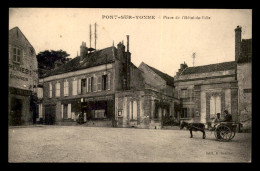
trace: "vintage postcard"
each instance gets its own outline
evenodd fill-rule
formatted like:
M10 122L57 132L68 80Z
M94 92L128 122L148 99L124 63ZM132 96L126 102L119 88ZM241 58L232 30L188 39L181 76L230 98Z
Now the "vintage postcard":
M252 9L179 9L91 8L9 8L9 33L8 66L9 72L8 121L8 162L13 163L34 162L46 163L67 162L71 163L108 162L168 162L172 163L183 162L227 162L250 163L252 151L252 42Z

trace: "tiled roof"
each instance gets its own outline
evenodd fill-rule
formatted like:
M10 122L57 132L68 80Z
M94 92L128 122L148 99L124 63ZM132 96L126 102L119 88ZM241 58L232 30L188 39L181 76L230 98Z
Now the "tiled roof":
M194 67L189 67L185 68L183 72L180 74L183 75L195 74L204 73L220 71L232 70L235 69L236 63L235 61L230 61L232 62L226 62L214 64L207 65Z
M46 77L64 73L75 71L92 67L105 64L108 63L112 63L114 62L114 58L112 48L114 48L115 56L117 53L116 54L117 50L115 47L107 47L109 48L102 49L88 54L87 57L84 57L82 62L80 62L80 56L78 56L74 58L65 64L57 68L44 73L42 77Z
M174 78L165 73L162 72L146 64L146 65L158 75L163 79L165 80L168 85L173 86L174 86Z
M252 60L252 39L243 39L241 43L241 53L238 60L238 63L249 62Z

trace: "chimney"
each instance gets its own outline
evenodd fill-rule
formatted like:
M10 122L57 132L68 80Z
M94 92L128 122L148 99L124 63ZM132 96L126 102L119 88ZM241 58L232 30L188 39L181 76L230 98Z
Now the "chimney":
M126 60L126 70L127 76L126 74L127 82L127 89L129 90L131 86L130 85L130 72L131 58L131 53L129 51L129 35L127 35L127 45Z
M124 55L125 51L125 47L120 41L117 45L117 55L120 61L122 62L126 61L124 60L125 56Z
M129 35L127 35L127 52L129 52Z
M237 26L236 30L235 28L235 61L238 61L241 49L241 36L242 28L240 26Z
M80 47L80 60L84 60L82 59L87 56L88 52L88 48L86 46L86 42L82 42L82 45Z
M182 71L184 68L184 64L180 64L180 70Z

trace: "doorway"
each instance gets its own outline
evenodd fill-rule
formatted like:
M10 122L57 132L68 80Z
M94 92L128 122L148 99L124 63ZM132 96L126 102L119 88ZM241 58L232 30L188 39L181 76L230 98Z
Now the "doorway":
M11 100L11 104L10 119L10 124L15 126L16 125L21 125L22 123L22 101L21 99L13 98Z
M49 105L45 107L45 124L49 125L53 125L55 122L56 107L55 105Z

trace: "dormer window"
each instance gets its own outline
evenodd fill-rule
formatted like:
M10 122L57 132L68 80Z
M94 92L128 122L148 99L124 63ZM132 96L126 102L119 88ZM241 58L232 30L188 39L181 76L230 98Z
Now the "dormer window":
M21 50L15 47L13 49L13 61L17 63L20 63L21 61Z

